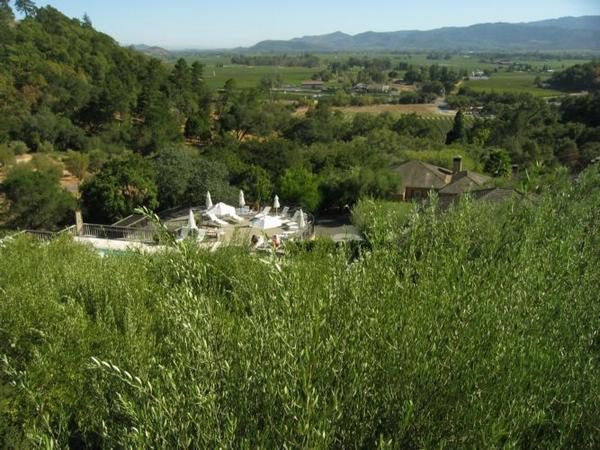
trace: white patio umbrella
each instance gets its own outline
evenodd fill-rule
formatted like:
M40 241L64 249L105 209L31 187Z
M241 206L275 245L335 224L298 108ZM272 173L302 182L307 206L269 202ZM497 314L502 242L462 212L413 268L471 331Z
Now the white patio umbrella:
M300 229L304 229L306 226L305 216L302 210L303 209L300 209L299 214L298 224Z
M207 210L212 208L213 206L213 204L210 192L208 190L206 194L206 198L205 205Z
M276 211L280 208L280 204L278 195L275 195L273 205L274 210L275 208L275 213L276 215L278 211Z
M283 224L281 220L273 216L266 215L261 215L251 221L251 227L259 229L264 230L276 228L280 228Z
M240 190L239 195L239 206L240 208L244 208L246 205L244 194L243 190Z
M228 216L233 217L237 216L236 211L234 207L221 202L219 202L207 211L207 214L213 214L218 217Z

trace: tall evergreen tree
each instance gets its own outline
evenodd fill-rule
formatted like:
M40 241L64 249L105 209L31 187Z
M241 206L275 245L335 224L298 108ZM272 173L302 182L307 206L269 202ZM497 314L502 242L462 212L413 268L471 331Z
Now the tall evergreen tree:
M464 116L462 110L459 110L454 118L454 122L452 130L447 134L446 139L446 144L448 145L456 142L461 143L466 143L467 139L467 132L466 125L464 121Z

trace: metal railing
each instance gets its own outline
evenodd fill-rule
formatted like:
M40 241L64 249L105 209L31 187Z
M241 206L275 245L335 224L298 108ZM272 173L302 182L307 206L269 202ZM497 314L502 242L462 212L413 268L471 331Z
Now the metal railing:
M49 241L61 233L49 232L51 231L31 230L26 230L24 233L28 235L38 239L41 241Z
M102 239L119 240L147 243L157 243L157 238L156 234L153 229L139 228L131 228L106 225L90 224L84 223L81 231L76 235L80 237L86 237Z

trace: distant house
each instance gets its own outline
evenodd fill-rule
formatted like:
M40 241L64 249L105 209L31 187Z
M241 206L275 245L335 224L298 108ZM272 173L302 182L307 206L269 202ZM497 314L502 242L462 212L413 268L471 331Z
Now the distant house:
M489 78L483 71L479 70L478 71L474 71L472 72L470 77L468 78L471 80L488 80Z
M358 83L351 89L357 93L386 93L390 91L390 86L382 84L374 84Z
M325 84L323 81L319 80L306 80L301 83L301 87L304 89L308 89L321 90L323 89Z
M422 200L427 198L430 192L437 192L441 199L445 197L449 198L466 193L484 189L490 180L489 176L462 169L462 157L458 156L453 160L453 168L449 169L418 161L409 161L393 169L401 176L401 190L398 197L405 201Z

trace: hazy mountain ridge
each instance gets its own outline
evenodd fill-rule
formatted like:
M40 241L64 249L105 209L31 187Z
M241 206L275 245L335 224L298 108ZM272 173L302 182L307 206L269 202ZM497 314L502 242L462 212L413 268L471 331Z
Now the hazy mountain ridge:
M467 27L447 27L425 31L411 30L391 32L376 32L370 31L354 35L338 32L317 36L306 36L289 40L265 40L245 50L253 52L338 51L349 51L417 49L451 50L458 49L481 50L509 49L514 50L600 50L600 16L584 16L580 17L566 17L526 23L489 23L472 25Z
M152 46L144 44L138 44L132 46L134 50L152 57L166 57L170 55L171 51L158 46Z

